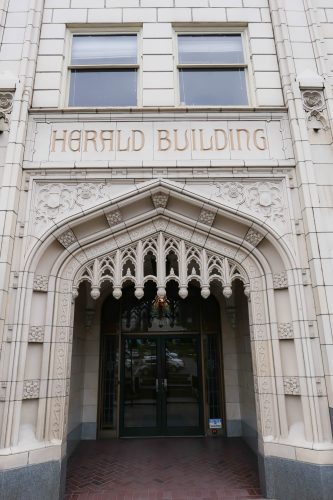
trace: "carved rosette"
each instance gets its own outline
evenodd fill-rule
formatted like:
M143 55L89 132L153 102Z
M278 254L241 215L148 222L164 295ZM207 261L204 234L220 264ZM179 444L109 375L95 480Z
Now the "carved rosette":
M72 244L77 242L77 240L72 230L68 229L70 230L68 230L62 234L57 238L60 243L66 248L70 247Z
M154 206L156 209L161 208L165 209L167 205L169 197L169 193L159 192L157 193L152 194L152 199Z
M44 341L44 327L42 326L30 326L29 330L28 341L28 342L35 343L43 343Z
M35 291L46 292L48 291L48 283L49 277L45 275L36 275L34 278L33 286L33 290Z
M245 237L245 241L249 243L255 247L263 240L264 236L257 231L252 228L250 228L247 233Z
M206 209L202 209L198 220L199 220L200 223L210 226L213 224L216 214L216 213Z
M283 289L288 288L288 279L287 274L284 270L283 272L273 274L273 288L276 289Z
M298 377L284 377L283 380L284 394L287 395L300 395L301 391L300 386L300 382Z
M40 381L38 380L25 380L23 384L23 394L22 399L35 399L39 398L40 385Z
M293 327L292 323L280 323L278 326L278 335L280 340L293 339L294 337Z
M322 90L317 89L315 90L306 90L302 91L303 107L306 113L308 127L315 130L319 130L321 129L326 130L329 128L328 125L325 110L326 110L326 106L324 94Z
M106 218L110 227L112 227L122 222L123 220L122 216L119 210L117 210L106 214Z
M0 92L0 120L1 118L5 120L5 122L8 122L9 116L12 110L13 106L13 93L9 92Z

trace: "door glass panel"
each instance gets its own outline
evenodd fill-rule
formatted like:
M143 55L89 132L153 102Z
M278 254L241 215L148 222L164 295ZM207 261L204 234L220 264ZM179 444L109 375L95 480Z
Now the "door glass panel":
M157 339L147 338L133 338L125 339L124 360L124 371L125 375L124 380L124 427L127 428L139 427L144 428L157 426L157 393L156 389L157 369Z
M159 308L155 306L155 300L157 292L156 284L149 281L144 288L144 297L138 301L134 294L134 286L128 286L123 289L121 320L121 328L123 333L147 333L178 332L183 331L198 332L200 329L200 289L195 287L189 287L189 296L185 299L180 299L178 292L178 285L173 281L167 283L167 302L163 308Z
M117 413L117 395L118 379L117 375L118 369L118 336L106 335L103 338L103 346L102 353L103 351L102 366L102 388L101 429L105 430L108 429L116 429Z
M206 394L208 402L209 414L209 419L222 419L221 404L220 370L219 361L220 357L219 340L218 335L207 335L204 344L206 372Z
M199 415L200 395L200 390L198 368L198 341L197 337L187 337L183 338L173 338L165 340L165 382L164 380L166 395L166 423L167 427L199 427L200 423Z

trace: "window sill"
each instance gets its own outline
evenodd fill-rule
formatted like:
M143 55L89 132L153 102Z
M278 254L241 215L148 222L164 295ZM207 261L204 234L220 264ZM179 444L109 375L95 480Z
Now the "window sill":
M145 113L156 112L165 113L163 112L182 113L229 113L233 112L238 113L242 112L246 113L275 112L286 112L288 108L284 106L262 106L258 107L248 106L225 106L221 107L217 106L176 106L172 107L168 106L150 106L142 107L139 106L135 107L79 107L51 108L44 107L42 108L30 108L30 112L37 113L59 113L63 114L84 113L96 114L115 113Z

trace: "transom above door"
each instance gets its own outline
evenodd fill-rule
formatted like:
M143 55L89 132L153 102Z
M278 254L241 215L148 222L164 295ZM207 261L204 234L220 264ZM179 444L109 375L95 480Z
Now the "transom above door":
M166 336L157 336L125 336L122 341L122 373L120 431L121 436L164 435L198 435L203 434L201 371L200 335Z

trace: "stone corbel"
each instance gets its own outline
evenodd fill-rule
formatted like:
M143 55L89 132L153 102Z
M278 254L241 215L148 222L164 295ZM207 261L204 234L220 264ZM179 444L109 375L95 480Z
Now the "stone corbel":
M307 125L309 129L318 132L321 130L327 131L329 129L325 98L323 90L324 88L324 79L319 75L310 71L304 71L298 78L298 80L302 95L303 107L306 114Z
M9 122L9 116L12 110L13 104L13 98L15 90L16 85L14 80L11 75L7 74L1 74L0 77L0 134L4 132L6 124Z

